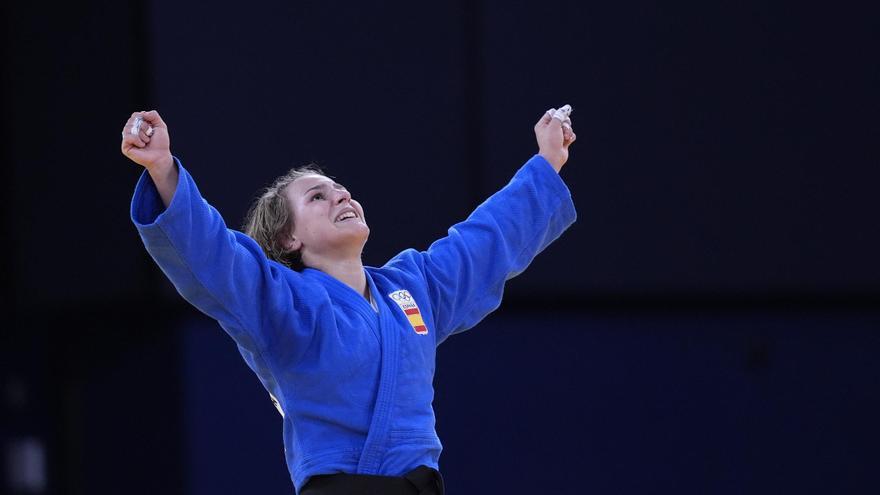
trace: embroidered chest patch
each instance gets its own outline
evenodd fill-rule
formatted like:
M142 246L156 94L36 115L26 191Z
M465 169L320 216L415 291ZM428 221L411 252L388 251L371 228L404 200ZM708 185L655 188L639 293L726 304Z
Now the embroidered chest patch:
M405 314L409 322L412 326L415 332L420 335L427 335L428 331L415 300L407 290L399 290L389 294L389 296L400 308Z

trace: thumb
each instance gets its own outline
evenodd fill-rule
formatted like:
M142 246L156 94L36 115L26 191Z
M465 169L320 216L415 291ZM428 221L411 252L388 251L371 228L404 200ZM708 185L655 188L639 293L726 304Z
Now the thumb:
M143 120L155 128L168 128L164 122L158 112L154 110L143 112L142 116Z

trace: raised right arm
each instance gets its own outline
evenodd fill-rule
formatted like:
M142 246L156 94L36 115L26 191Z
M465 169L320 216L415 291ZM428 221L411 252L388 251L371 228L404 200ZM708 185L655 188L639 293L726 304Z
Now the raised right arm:
M226 331L244 348L262 353L267 349L284 352L293 357L306 349L311 337L311 325L304 323L300 310L308 299L308 287L298 274L277 263L269 261L257 243L243 233L228 229L220 214L203 199L193 179L177 159L171 157L167 128L155 111L133 114L123 131L123 153L146 169L137 185L132 202L131 216L149 253L185 299L206 314L219 321ZM138 115L144 120L137 133L130 132ZM146 135L147 124L153 127L152 136Z

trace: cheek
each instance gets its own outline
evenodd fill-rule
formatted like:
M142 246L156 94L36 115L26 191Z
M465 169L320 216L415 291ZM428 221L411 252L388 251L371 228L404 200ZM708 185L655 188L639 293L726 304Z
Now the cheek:
M298 235L302 237L310 236L319 229L320 225L319 218L321 214L314 205L299 205L293 209L291 221L293 225L294 235Z
M359 202L352 200L351 202L354 206L358 212L359 216L364 220L366 219L364 210L362 206Z

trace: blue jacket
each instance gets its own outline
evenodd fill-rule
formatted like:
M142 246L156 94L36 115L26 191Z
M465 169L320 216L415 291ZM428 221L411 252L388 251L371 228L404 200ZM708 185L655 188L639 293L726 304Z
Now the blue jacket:
M464 221L450 228L447 236L433 243L426 251L405 250L380 268L365 267L367 281L378 312L356 291L321 271L308 268L299 273L267 258L257 243L245 234L228 228L218 212L202 198L192 177L177 160L180 183L167 210L148 174L144 173L137 184L130 213L149 253L185 299L216 321L235 340L244 359L276 401L283 415L283 437L287 463L297 494L311 475L339 472L398 476L422 464L437 469L442 446L436 434L432 404L436 346L453 334L467 330L499 306L505 282L525 269L534 257L561 234L577 218L568 188L546 160L536 154L519 170L508 185L485 201Z

